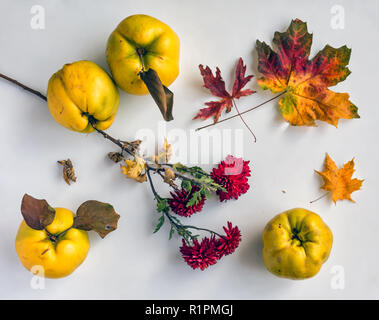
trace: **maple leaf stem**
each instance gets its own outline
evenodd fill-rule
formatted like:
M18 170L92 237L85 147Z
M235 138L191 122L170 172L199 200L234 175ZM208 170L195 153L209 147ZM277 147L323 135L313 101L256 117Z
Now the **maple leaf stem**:
M218 122L213 123L197 128L196 131L198 131L215 125L223 122L240 116L244 114L254 110L276 99L286 93L286 91L284 91L279 94L251 108L232 116L218 121Z
M234 99L232 99L232 102L241 120L253 136L254 138L254 142L258 141L257 140L256 136L255 135L251 129L245 121L242 116L240 112Z
M314 200L310 201L310 203L313 203L327 196L328 194L328 192L326 192L326 193Z

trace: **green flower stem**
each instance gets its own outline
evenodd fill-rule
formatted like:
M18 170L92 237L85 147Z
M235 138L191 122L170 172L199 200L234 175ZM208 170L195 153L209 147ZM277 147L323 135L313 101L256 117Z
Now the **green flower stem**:
M189 225L184 225L181 227L188 229L195 229L201 231L205 231L217 236L223 238L223 236L216 232L205 228L200 228L195 226Z
M176 218L174 219L172 215L167 211L163 209L163 214L169 219L171 226L174 226L177 231L178 235L181 229L186 235L192 239L196 238L196 236L193 236L189 231L188 233L188 229L193 229L201 231L205 231L208 232L213 235L217 235L219 237L223 237L223 236L214 231L210 230L211 229L202 228L190 225L185 225L177 223L175 220L176 220L180 221ZM161 197L157 192L154 186L150 172L150 171L155 169L147 169L147 175L148 179L152 192L154 196L157 201L162 201L164 198ZM187 243L188 243L187 238L188 237L183 237Z

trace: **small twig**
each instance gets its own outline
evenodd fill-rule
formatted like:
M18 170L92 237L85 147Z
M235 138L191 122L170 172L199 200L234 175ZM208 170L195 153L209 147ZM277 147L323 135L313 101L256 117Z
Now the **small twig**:
M150 172L151 169L149 168L146 170L148 179L151 187L151 189L155 198L155 199L159 200L162 199L157 192L152 181L151 175Z
M121 150L126 152L130 155L135 157L135 153L134 153L124 146L126 145L119 140L114 138L102 130L98 129L96 126L96 122L90 115L88 118L90 123L94 129L96 131L101 134L104 138L112 142L121 148Z
M32 93L33 94L37 96L45 101L47 101L47 97L38 91L31 88L5 75L0 73L0 77L14 84L15 84L20 87L27 91Z

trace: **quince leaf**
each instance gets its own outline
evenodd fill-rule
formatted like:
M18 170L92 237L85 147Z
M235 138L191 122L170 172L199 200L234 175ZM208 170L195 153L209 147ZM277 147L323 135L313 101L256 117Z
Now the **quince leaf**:
M312 42L312 34L308 33L306 23L298 19L292 21L287 31L281 33L275 32L273 42L277 48L277 52L273 51L266 43L257 40L256 44L258 55L258 70L263 76L257 81L262 90L270 89L274 93L283 93L279 103L283 118L292 125L298 125L315 126L315 120L325 121L337 127L339 118L349 119L359 118L358 109L349 99L349 93L336 93L327 88L333 86L342 81L351 73L347 66L350 59L351 50L345 46L336 48L326 45L313 59L309 60L309 56Z
M117 229L117 225L120 215L116 213L112 205L94 200L90 200L83 203L78 209L75 216L74 221L73 227L76 228L88 231L92 230L96 232L103 238L109 233Z
M144 82L150 93L160 110L164 119L167 121L173 120L172 112L173 106L173 93L167 87L163 85L156 71L150 68L146 71L140 72L140 76L142 81Z
M324 171L320 172L315 170L317 174L321 175L324 181L324 185L320 188L332 192L332 199L336 205L336 201L346 199L355 202L351 197L351 193L355 191L360 190L362 184L364 180L354 179L351 178L354 172L354 159L346 163L342 168L338 169L334 161L326 154L325 162L324 167Z
M55 210L48 204L46 200L42 200L34 198L26 193L23 197L21 207L21 212L26 223L30 228L37 230L43 230L45 227L53 222L55 215Z

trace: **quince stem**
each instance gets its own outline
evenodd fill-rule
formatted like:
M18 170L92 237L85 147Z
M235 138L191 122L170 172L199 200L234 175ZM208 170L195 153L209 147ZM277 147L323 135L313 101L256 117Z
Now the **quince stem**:
M137 48L137 50L136 50L140 60L142 67L142 72L146 71L144 63L143 56L145 55L146 51L144 48Z

